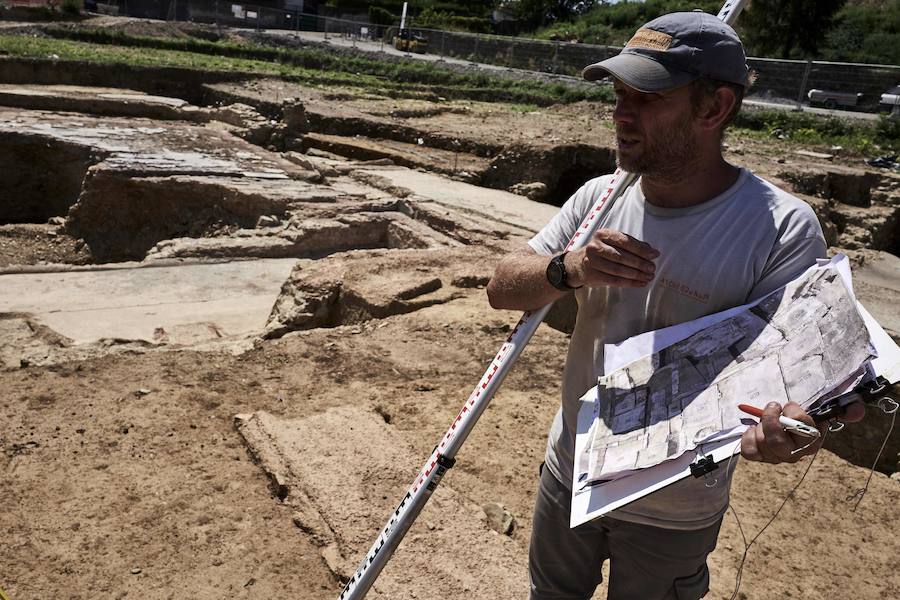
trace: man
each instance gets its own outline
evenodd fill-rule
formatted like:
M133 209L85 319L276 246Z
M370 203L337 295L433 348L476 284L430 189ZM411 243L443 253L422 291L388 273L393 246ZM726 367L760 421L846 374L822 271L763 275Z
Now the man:
M524 249L502 258L487 289L493 308L535 310L574 291L579 307L563 376L562 405L552 425L536 503L530 555L531 598L589 598L601 580L601 563L610 558L609 600L697 599L708 591L707 554L713 549L727 504L733 466L709 489L702 479L688 478L578 528L568 528L578 399L603 373L603 344L740 305L780 288L827 253L819 222L807 204L722 158L722 133L738 111L749 77L743 46L734 30L709 14L692 12L664 15L639 29L620 55L587 67L582 75L590 81L612 76L616 96L615 121L618 166L641 177L620 197L588 244L577 251L561 252L608 183L608 176L588 181ZM817 447L791 454L809 441L786 432L777 421L779 414L813 423L797 404L769 404L760 423L742 438L742 456L772 463L797 460Z

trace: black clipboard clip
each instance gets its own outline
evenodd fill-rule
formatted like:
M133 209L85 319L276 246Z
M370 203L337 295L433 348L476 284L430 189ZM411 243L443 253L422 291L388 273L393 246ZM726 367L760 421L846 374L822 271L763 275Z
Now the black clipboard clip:
M846 413L846 406L851 403L850 396L854 394L861 396L864 403L873 406L879 406L882 397L891 384L882 375L861 383L851 392L829 399L818 406L807 410L808 414L812 417L815 423L820 423L834 419L838 419Z
M698 460L690 464L690 470L692 475L697 478L706 477L711 473L718 468L718 463L716 463L711 454L697 458Z

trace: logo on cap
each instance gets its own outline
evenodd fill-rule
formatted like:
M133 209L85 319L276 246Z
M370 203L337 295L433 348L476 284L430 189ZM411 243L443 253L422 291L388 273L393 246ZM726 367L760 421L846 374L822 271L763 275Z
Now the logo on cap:
M645 28L640 28L626 45L626 48L645 48L655 50L664 51L668 50L672 43L673 37L665 33Z

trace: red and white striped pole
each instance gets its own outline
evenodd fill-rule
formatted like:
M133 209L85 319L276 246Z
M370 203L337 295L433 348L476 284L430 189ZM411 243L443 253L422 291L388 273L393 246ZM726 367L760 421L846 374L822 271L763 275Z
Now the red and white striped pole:
M526 312L510 333L455 419L415 479L340 595L338 600L361 600L365 596L448 469L452 467L457 453L514 363L541 323L553 304L549 304L541 309ZM635 180L635 176L617 168L609 184L566 246L567 251L583 247L598 228L602 217ZM732 24L748 0L730 0L725 3L717 16L726 23Z

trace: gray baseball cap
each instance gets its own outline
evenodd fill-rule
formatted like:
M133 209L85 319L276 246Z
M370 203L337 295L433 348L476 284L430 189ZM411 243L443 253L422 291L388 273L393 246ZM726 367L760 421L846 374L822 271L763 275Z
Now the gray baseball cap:
M742 43L734 29L714 16L700 11L666 14L647 23L637 31L619 55L586 67L582 73L585 80L595 81L611 75L631 87L644 92L660 92L680 87L702 77L747 86L749 72Z

